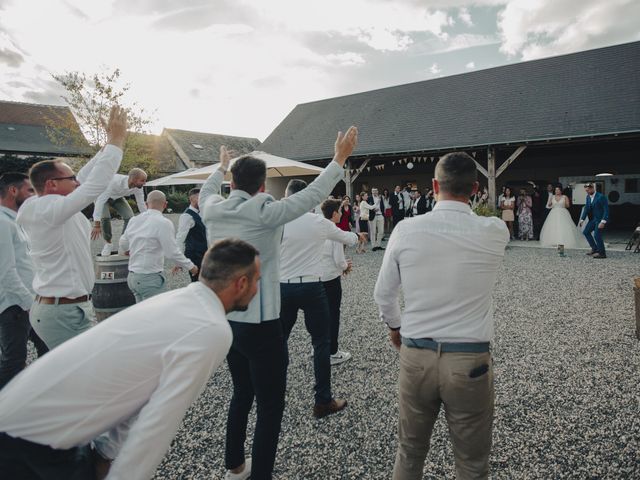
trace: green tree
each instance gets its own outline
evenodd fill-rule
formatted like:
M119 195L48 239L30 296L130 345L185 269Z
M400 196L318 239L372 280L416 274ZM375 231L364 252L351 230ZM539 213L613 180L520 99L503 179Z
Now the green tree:
M136 102L128 98L130 84L121 82L121 70L117 68L112 71L106 69L99 73L89 75L75 71L52 75L55 80L63 86L66 92L62 97L69 106L80 128L80 132L71 124L75 119L56 114L52 111L52 117L47 123L47 131L50 138L54 143L61 144L72 142L77 145L84 145L84 138L96 151L106 143L106 132L102 124L108 117L110 107L115 103L126 107L128 115L129 132L146 134L155 112L148 112ZM136 135L129 135L125 147L121 171L127 171L135 166L147 170L150 174L157 169L154 164L151 151Z

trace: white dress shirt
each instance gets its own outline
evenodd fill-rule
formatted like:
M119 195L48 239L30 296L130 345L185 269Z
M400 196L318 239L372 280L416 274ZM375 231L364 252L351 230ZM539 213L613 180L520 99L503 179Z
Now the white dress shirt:
M192 216L186 213L182 213L179 218L178 228L176 236L176 240L178 247L180 251L184 252L186 239L191 228L195 227L195 221ZM188 208L199 214L201 214L199 210L190 205Z
M33 302L34 296L32 284L34 276L33 265L29 256L28 239L23 229L16 224L16 212L4 206L0 206L0 313L12 306L16 305L26 311L30 309Z
M381 319L391 328L401 327L401 336L408 338L431 338L440 342L489 342L493 334L493 315L492 292L509 237L509 232L504 222L497 217L484 217L473 214L468 204L454 201L438 201L432 212L405 220L395 227L389 241L374 291L374 298L379 307ZM401 314L399 302L400 287L404 293L405 309Z
M348 265L344 252L344 247L342 243L332 240L325 240L322 250L321 266L322 270L321 280L324 282L329 281L341 276L343 272L347 269Z
M404 203L404 207L407 211L409 209L411 202L411 197L410 193L405 190L402 190L401 193L403 197Z
M119 249L123 252L129 251L129 271L142 274L159 273L164 270L164 257L189 271L194 265L179 249L175 239L175 232L172 222L163 216L159 210L149 209L147 211L131 219L125 232L120 238Z
M382 215L384 212L384 204L382 201L382 197L380 196L376 196L372 195L371 199L372 197L373 206L375 209L375 215Z
M135 196L136 201L140 214L147 210L144 199L144 193L142 188L130 188L128 184L129 177L127 175L115 174L106 189L96 198L93 214L93 220L98 221L101 219L104 206L109 199L116 199L133 195Z
M31 243L31 256L35 269L33 289L39 296L77 298L91 293L95 281L94 277L93 258L90 246L91 224L80 211L92 202L103 192L112 177L119 167L122 157L122 149L108 144L78 172L77 179L82 184L67 196L57 195L32 196L23 203L18 212L17 223L25 229Z
M186 411L203 389L215 369L223 362L231 345L232 335L222 304L214 292L200 282L194 282L187 287L164 293L121 311L88 331L69 340L29 366L0 391L0 432L61 450L87 444L104 432L116 432L111 438L125 438L107 476L109 480L139 480L151 478L169 447Z
M321 261L324 243L328 239L349 245L355 245L359 239L356 233L342 231L331 221L321 216L311 213L307 213L285 225L281 244L280 267L280 281L285 282L296 277L311 276L321 278L323 271Z

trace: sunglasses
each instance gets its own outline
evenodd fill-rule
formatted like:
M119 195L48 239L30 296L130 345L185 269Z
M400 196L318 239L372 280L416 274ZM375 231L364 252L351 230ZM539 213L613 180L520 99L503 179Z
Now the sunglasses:
M49 179L52 180L66 180L77 181L76 175L71 175L73 176L61 177L56 177Z

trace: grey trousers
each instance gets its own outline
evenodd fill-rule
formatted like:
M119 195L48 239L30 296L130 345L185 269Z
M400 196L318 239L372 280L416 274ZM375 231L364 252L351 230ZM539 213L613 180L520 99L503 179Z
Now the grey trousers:
M162 273L156 273L146 274L129 272L127 279L127 283L136 300L136 303L139 303L146 299L166 291L166 279Z
M111 217L110 210L110 206L114 208L122 218L124 222L122 234L124 233L129 221L134 215L133 211L125 198L122 197L117 199L110 199L105 203L101 217L101 228L104 239L107 243L111 243L112 239Z
M69 339L87 330L96 324L95 313L91 301L71 304L44 304L34 303L29 313L29 319L32 327L37 334L45 343L49 349L52 349Z
M412 348L402 345L400 356L399 399L399 442L392 480L405 480L422 479L425 459L428 452L431 434L441 406L443 403L454 454L457 479L488 479L494 405L493 373L490 353L439 353L426 349ZM488 365L488 372L471 379L469 372L484 364Z

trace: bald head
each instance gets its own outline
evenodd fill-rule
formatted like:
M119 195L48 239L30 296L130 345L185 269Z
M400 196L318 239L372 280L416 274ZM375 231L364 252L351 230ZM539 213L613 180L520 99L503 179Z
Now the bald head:
M147 196L147 200L146 201L148 208L158 210L162 212L166 206L166 197L164 193L158 190L155 190L150 192Z

